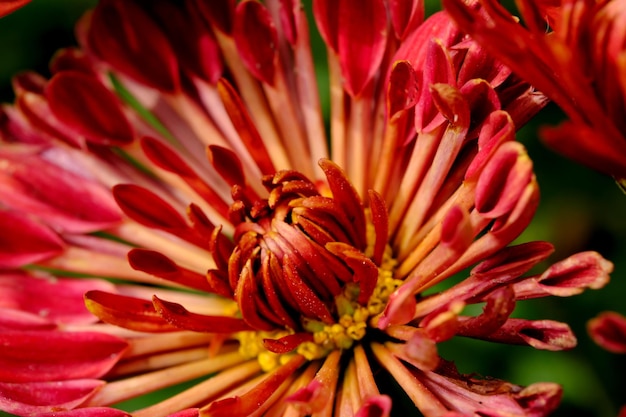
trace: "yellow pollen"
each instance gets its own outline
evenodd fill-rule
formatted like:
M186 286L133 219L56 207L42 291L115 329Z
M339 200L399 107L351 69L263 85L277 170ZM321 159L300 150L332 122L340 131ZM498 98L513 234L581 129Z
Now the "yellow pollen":
M329 325L319 321L304 319L301 324L304 331L312 333L313 341L302 342L294 351L284 354L279 354L268 351L263 344L263 339L277 339L293 333L293 331L281 330L270 332L257 332L251 331L238 333L237 337L240 343L239 352L247 358L256 358L264 371L269 372L288 360L295 353L299 354L310 360L316 360L324 357L334 350L344 350L351 349L355 343L366 337L369 320L383 311L392 293L404 282L393 278L393 272L397 262L392 256L392 250L388 245L383 256L382 264L378 269L378 277L376 286L366 306L358 304L359 288L358 282L346 284L341 294L335 298L336 313L339 318L336 323ZM373 228L368 221L368 247L365 251L366 256L371 256L373 251Z

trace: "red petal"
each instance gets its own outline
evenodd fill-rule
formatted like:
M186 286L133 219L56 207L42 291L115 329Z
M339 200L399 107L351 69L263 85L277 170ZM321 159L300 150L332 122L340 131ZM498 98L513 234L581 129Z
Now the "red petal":
M172 48L180 62L181 71L189 72L204 79L213 84L219 79L223 71L223 63L218 45L212 32L198 14L193 0L179 2L159 1L154 3L150 10L157 18L160 27L165 31L167 38L171 43Z
M232 33L232 25L234 18L236 0L223 0L219 1L197 1L196 4L203 17L215 28L227 34Z
M614 312L604 312L589 321L587 327L589 333L592 338L598 345L607 350L614 353L622 354L626 354L626 317Z
M476 189L476 208L484 217L493 218L503 216L515 207L526 187L533 179L532 162L528 157L522 145L516 142L507 142L500 146L479 177Z
M58 381L84 378L99 378L113 367L127 348L127 343L123 339L102 333L90 332L62 332L53 330L51 331L8 331L0 333L0 381L11 382Z
M390 18L396 37L401 40L404 39L411 30L416 28L424 19L424 1L420 0L390 0L389 3Z
M268 400L271 396L305 361L304 357L297 355L290 359L287 363L281 366L271 373L262 381L245 394L239 397L228 398L212 402L207 408L201 411L201 415L205 416L220 417L245 416L249 416Z
M106 383L99 380L82 379L69 381L35 382L17 384L0 382L0 409L20 416L43 415L51 413L56 416L56 411L76 408Z
M133 141L134 133L132 128L121 109L121 102L93 76L73 71L64 71L54 76L46 87L45 95L49 102L50 108L56 117L92 142L107 145L124 145Z
M42 261L61 254L65 246L63 242L56 233L52 232L49 228L21 214L0 210L0 267L9 269L16 268L32 263Z
M341 0L339 4L338 49L340 63L345 81L345 87L348 93L354 96L359 95L378 71L385 51L387 36L387 18L385 5L383 0Z
M336 9L332 9L332 3L336 4L336 0L313 0L313 12L320 34L330 49L336 52L338 51L338 36L339 14Z
M186 221L169 203L148 189L132 184L118 184L113 189L113 194L116 201L125 214L140 223L151 228L167 230L176 230L189 228Z
M296 333L277 339L264 339L263 342L264 347L270 351L275 353L282 354L290 352L297 348L300 344L308 341L311 342L313 341L313 335L310 333Z
M101 291L90 291L85 294L85 303L88 309L103 321L107 323L132 330L147 332L170 332L178 329L169 323L159 315L150 301L132 297L113 294Z
M327 178L334 202L342 209L349 220L349 224L353 226L356 233L355 237L356 241L351 243L358 249L363 249L366 241L365 232L365 223L364 208L358 193L340 167L333 162L325 159L318 162ZM343 224L344 227L350 226Z
M156 310L162 317L177 328L189 330L197 332L216 333L234 333L242 331L254 330L241 319L232 317L220 316L208 316L190 312L179 304L162 300L154 296L153 303Z
M217 88L225 108L237 132L246 148L250 153L263 175L269 175L277 172L275 168L263 141L254 123L249 114L248 110L242 101L240 96L229 83L225 79L221 79L217 84ZM243 182L238 183L243 185Z
M46 319L52 322L70 324L83 324L92 323L98 320L85 308L83 294L90 290L112 291L115 287L110 283L103 280L89 279L41 278L32 276L25 273L0 274L0 306L31 313Z
M335 322L328 308L305 282L301 278L294 261L287 254L283 258L283 269L285 273L285 280L289 290L298 304L299 309L303 315L314 319L318 319L330 325Z
M382 196L371 189L369 192L371 214L375 232L375 241L372 259L379 266L382 264L383 256L388 241L389 227L389 221L387 208L384 200Z
M181 267L169 258L159 252L145 249L135 248L128 253L128 259L132 268L188 287L208 292L211 292L212 287L208 283L206 277L191 270Z
M7 15L29 3L32 0L2 0L0 3L0 17Z
M243 1L236 7L233 35L241 58L247 69L258 79L273 86L278 44L276 28L268 11L259 1Z
M140 82L164 91L171 92L179 88L179 67L172 47L165 35L157 23L144 12L139 4L123 0L110 0L100 2L93 13L87 39L89 47L94 51L96 55L120 71Z
M414 69L408 61L396 61L393 66L392 70L389 77L387 96L387 105L388 117L391 118L399 112L414 107L417 102L418 96L418 90L417 77Z
M376 286L378 279L378 269L376 265L361 252L349 245L344 244L337 242L326 244L327 249L342 259L349 267L353 272L353 282L359 283L359 290L358 303L366 306Z
M199 176L194 169L187 164L180 154L164 143L156 139L147 136L142 138L140 143L142 148L146 155L154 164L163 169L178 175L186 181L194 190L223 216L225 217L228 211L228 206L216 191Z

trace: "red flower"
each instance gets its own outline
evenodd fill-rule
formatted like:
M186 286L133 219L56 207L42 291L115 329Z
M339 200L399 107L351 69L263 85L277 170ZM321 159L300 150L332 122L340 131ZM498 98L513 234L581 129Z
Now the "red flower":
M77 24L80 48L61 51L53 61L50 81L29 72L15 78L16 104L2 109L0 165L2 203L0 259L7 296L0 298L4 373L0 373L0 408L18 415L124 415L112 405L165 387L204 377L203 381L132 414L136 416L248 415L390 415L393 394L378 376L392 376L423 415L546 415L557 406L562 390L553 383L537 383L525 388L502 381L462 375L437 353L437 344L456 336L556 350L570 349L577 343L567 324L510 317L518 301L550 295L567 296L604 285L613 266L594 252L579 253L533 276L526 273L553 252L550 243L537 242L508 246L528 225L538 202L538 186L523 146L514 141L514 131L544 105L546 100L453 26L447 14L438 13L425 20L419 2L316 1L312 10L328 49L331 112L328 142L308 37L308 23L299 1L235 2L103 0ZM467 277L440 290L433 288L461 272ZM471 304L485 305L477 316L464 309ZM97 279L55 278L56 273Z
M613 177L626 188L626 124L624 116L626 88L624 51L626 4L620 0L595 1L581 0L564 0L559 7L550 1L523 1L517 2L525 23L524 27L507 11L493 0L480 1L484 7L480 9L458 0L445 0L444 5L458 25L495 57L507 65L522 78L533 85L562 108L570 120L555 128L544 128L542 135L547 144L567 157Z

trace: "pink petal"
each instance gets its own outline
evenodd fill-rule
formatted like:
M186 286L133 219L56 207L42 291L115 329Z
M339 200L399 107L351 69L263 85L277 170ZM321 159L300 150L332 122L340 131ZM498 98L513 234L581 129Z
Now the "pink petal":
M53 322L44 317L23 311L8 308L0 307L0 331L7 330L52 330L58 326Z
M579 294L588 288L593 289L599 289L605 286L610 280L609 274L613 271L613 264L596 252L589 251L576 254L551 266L542 274L538 277L525 280L515 284L514 288L518 299L540 297L547 294L564 297Z
M278 39L275 25L267 9L260 2L252 1L243 1L236 7L234 26L234 38L241 58L249 71L262 82L273 85L275 69L277 58Z
M53 323L78 324L94 323L98 319L85 308L83 296L89 290L113 291L114 287L111 283L103 280L89 279L76 279L37 277L24 273L6 273L0 275L0 306L31 313L35 315L48 320Z
M0 268L17 268L29 264L45 260L61 254L65 247L63 241L49 228L22 214L4 210L0 210Z
M108 145L124 145L130 143L134 138L133 129L123 113L120 102L114 94L101 84L97 77L73 71L65 71L55 75L48 84L45 91L45 95L50 104L50 108L56 117L86 138L89 142Z
M102 333L88 332L78 332L74 333L52 330L50 331L6 331L0 334L0 380L8 382L59 381L82 378L98 378L110 370L116 363L127 348L127 343L123 339Z
M358 96L364 89L379 69L385 50L387 38L387 24L385 3L381 0L340 0L337 12L339 16L338 35L338 53L347 92L353 96Z
M363 404L355 415L355 417L389 417L392 406L392 402L390 397L386 395L379 395L368 398Z
M589 321L587 325L588 332L594 341L603 348L611 352L621 354L626 354L626 317L615 312L604 312Z
M100 388L104 385L104 381L89 379L78 379L67 381L36 382L22 383L10 383L0 382L0 409L21 416L41 415L38 413L54 413L72 409L84 402ZM101 416L108 416L112 414L82 414Z
M56 164L54 152L24 152L7 150L0 153L0 192L3 196L3 202L14 209L37 216L57 230L73 233L85 233L101 230L121 221L121 214L114 201L109 190L97 182L71 171L75 167L67 168ZM55 155L62 158L67 155ZM65 198L57 198L61 194Z
M48 413L38 413L36 417L130 417L131 415L122 410L104 407L88 407L86 408L79 408L67 411L55 411ZM189 413L189 417L197 416L197 412L195 415ZM188 415L182 415L186 417Z

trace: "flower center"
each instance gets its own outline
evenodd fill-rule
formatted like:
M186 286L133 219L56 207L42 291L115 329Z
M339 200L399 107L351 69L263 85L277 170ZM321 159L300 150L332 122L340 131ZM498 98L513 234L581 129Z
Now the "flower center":
M235 201L231 209L235 225L234 241L236 245L229 259L228 276L243 319L256 330L240 333L241 351L245 356L257 357L264 368L271 369L288 355L296 352L311 360L323 357L335 349L348 349L366 336L370 318L382 312L391 294L401 282L393 278L394 261L387 243L387 212L376 193L369 194L378 203L367 209L341 169L332 162L324 160L320 163L329 185L319 186L297 171L281 171L262 180L270 195L266 199L257 198L237 187L232 191Z

